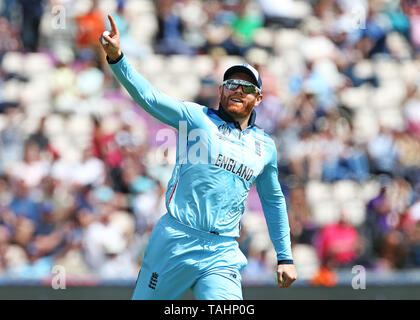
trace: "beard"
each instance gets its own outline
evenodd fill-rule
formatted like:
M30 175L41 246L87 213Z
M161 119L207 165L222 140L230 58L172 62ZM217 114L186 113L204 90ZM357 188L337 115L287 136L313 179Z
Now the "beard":
M243 118L249 116L249 115L252 111L254 107L254 103L247 101L243 99L237 95L231 95L227 96L223 94L220 100L220 105L227 114L234 118ZM242 101L240 102L241 103L231 100L236 98Z

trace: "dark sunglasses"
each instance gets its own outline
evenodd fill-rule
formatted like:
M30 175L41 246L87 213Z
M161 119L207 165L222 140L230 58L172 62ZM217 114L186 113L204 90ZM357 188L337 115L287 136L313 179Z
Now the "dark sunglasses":
M222 85L228 89L234 91L236 91L240 85L242 87L242 91L246 94L253 94L257 93L259 94L261 93L261 89L249 82L243 80L237 79L230 79L222 82Z

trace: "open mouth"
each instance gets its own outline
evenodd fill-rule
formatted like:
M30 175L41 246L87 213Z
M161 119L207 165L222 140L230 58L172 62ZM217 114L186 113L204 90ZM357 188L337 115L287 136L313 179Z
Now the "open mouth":
M230 100L237 103L242 103L242 100L241 100L237 98L231 98Z

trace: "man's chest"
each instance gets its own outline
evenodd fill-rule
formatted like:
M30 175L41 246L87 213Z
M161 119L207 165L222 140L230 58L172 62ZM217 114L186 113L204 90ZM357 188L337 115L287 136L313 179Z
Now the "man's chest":
M263 135L259 133L252 126L242 131L230 123L213 119L204 126L200 128L196 128L188 132L188 137L187 150L189 162L203 163L205 161L212 166L228 171L247 181L251 182L255 177L261 173L266 162L267 150Z

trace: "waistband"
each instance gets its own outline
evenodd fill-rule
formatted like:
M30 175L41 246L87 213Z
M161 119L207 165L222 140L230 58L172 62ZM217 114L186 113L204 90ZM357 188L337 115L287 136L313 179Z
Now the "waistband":
M178 220L168 213L167 213L162 217L162 221L166 222L171 226L188 234L193 235L199 238L212 241L219 242L227 242L236 241L235 237L225 236L215 233L194 228L190 226L184 224Z

